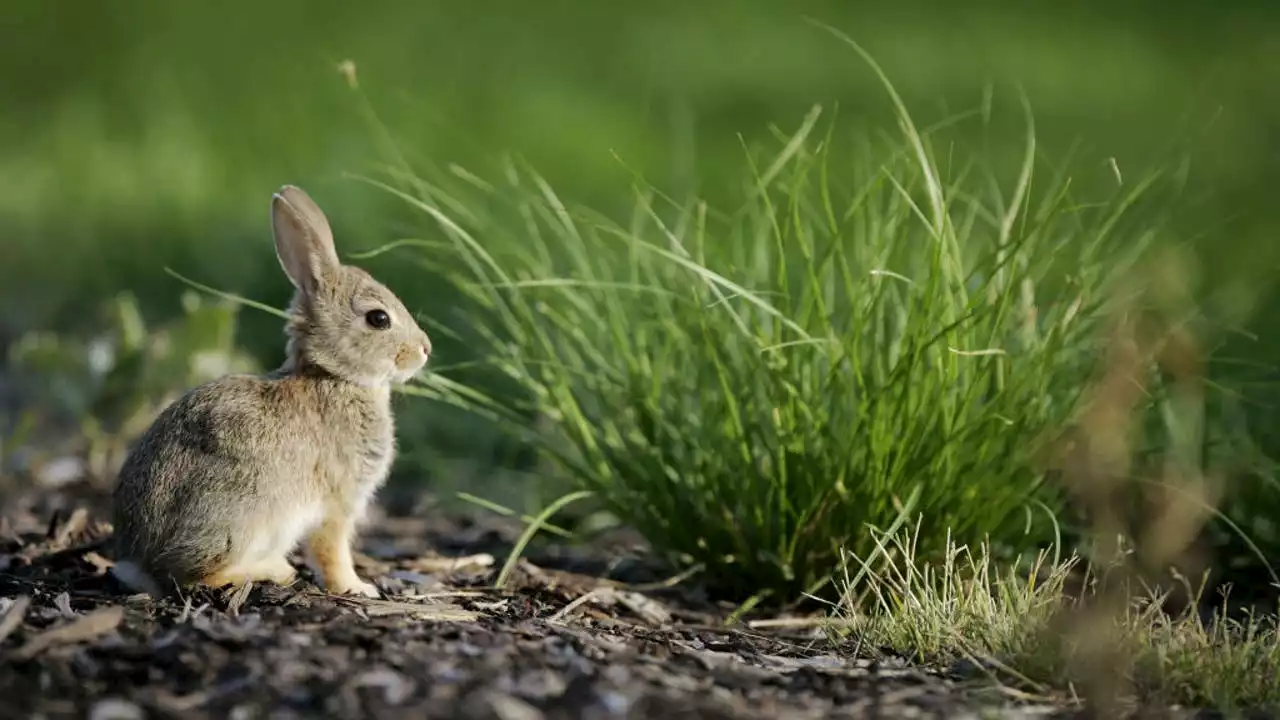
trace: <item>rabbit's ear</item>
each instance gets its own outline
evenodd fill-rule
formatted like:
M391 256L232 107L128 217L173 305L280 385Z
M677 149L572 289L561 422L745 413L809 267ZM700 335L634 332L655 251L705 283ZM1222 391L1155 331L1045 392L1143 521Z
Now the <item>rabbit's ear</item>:
M299 188L287 184L272 196L272 222L276 251L281 265L295 287L309 297L336 276L340 268L331 229L325 215L311 198Z

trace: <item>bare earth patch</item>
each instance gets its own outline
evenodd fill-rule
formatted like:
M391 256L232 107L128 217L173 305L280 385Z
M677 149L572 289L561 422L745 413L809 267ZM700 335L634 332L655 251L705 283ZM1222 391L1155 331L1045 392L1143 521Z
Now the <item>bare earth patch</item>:
M6 498L0 536L0 712L5 717L87 717L97 720L151 717L441 717L521 720L543 718L742 718L1040 716L1056 713L1051 708L984 704L959 680L899 660L858 656L853 646L833 646L820 631L724 627L725 609L686 591L605 578L645 575L644 567L613 549L542 548L520 564L504 592L491 588L512 536L511 528L430 515L376 520L362 539L362 571L384 589L384 600L341 598L320 593L305 570L294 587L258 586L240 594L209 591L158 601L125 592L107 572L111 563L105 499L100 491L73 488Z

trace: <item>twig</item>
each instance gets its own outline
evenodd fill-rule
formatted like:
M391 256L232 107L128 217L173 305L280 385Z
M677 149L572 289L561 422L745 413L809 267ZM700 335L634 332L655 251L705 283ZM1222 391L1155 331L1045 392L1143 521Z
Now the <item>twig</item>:
M551 616L548 620L549 623L556 624L561 624L564 617L586 603L594 599L602 588L596 588L570 602L564 607Z

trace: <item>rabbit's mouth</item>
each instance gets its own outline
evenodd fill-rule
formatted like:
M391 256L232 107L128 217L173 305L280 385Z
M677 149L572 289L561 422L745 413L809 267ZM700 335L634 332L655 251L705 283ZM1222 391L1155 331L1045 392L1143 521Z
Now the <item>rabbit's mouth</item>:
M397 369L391 376L391 383L400 385L405 384L418 377L425 371L425 362L421 365L412 369Z
M393 382L404 383L409 381L425 368L430 354L431 347L428 340L420 345L410 344L403 345L397 353L394 362L394 370L392 374Z
M390 379L393 384L404 384L424 374L427 366L426 358L424 355L422 360L418 362L403 364L397 363L390 375Z

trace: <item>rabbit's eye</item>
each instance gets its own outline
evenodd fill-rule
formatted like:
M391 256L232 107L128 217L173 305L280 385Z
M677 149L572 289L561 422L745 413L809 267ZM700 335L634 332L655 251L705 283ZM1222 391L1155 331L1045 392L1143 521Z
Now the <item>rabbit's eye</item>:
M382 330L389 328L391 324L391 320L389 316L385 311L374 309L365 314L365 318L368 325L376 329Z

